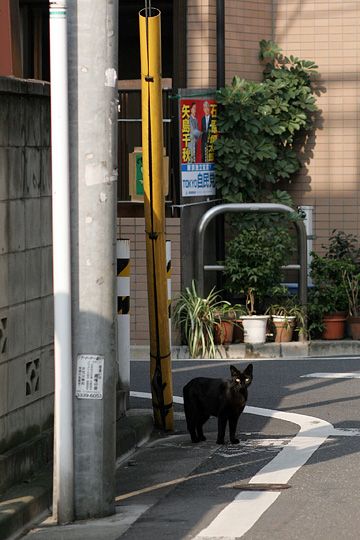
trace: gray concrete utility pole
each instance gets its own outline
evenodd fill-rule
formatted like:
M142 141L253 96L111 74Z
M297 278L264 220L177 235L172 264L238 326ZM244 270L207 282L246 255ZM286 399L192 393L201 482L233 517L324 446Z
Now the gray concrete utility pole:
M101 517L114 513L114 493L117 365L116 360L116 293L115 289L116 227L117 133L118 3L112 0L68 0L69 101L71 205L73 352L75 392L74 403L74 481L75 519Z

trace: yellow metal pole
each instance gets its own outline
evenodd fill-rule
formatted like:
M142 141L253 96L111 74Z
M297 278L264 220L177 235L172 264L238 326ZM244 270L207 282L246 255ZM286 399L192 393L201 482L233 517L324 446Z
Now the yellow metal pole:
M150 378L155 425L165 430L173 430L173 398L167 300L166 250L165 237L165 210L163 160L163 141L161 67L161 19L159 9L143 9L139 14L140 35L142 105L142 134L144 201L146 240L147 272L150 340Z

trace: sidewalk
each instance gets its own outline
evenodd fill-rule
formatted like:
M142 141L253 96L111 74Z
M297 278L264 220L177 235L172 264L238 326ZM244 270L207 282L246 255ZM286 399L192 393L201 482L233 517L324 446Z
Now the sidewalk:
M49 514L52 501L52 467L49 467L29 480L13 486L5 493L0 496L0 540L19 538L19 532L30 526L32 522L38 522L41 517ZM148 440L153 430L153 419L150 411L130 410L127 416L118 421L117 438L117 447L118 461L124 459L140 445ZM73 537L69 536L69 540Z
M33 522L38 522L41 515L49 515L52 498L52 470L48 469L27 482L14 486L0 497L0 540L19 538L19 532ZM65 527L55 527L50 518L37 533L33 532L27 536L29 540L54 540L58 539L73 540L84 538L88 540L111 540L117 538L148 508L149 501L146 497L135 504L125 505L118 499L117 513L113 516L101 520L79 523ZM283 344L268 343L261 345L252 345L236 344L219 348L217 357L221 359L280 358L295 358L352 355L360 355L360 341L342 340L340 341L315 341L303 343L295 342ZM121 419L117 435L118 456L124 460L131 474L125 477L127 490L132 489L133 482L138 478L140 467L135 465L137 458L128 457L135 449L149 439L153 431L152 411L129 410L126 418ZM199 448L199 454L190 453L186 460L181 452L181 463L173 448L168 463L177 464L179 475L188 473L196 467L203 451ZM149 352L147 347L132 347L132 360L148 358ZM189 358L187 347L173 347L171 356L175 360ZM171 475L165 466L163 471L158 471L160 482L169 480ZM164 486L160 490L162 494L168 489ZM116 497L121 497L121 489L119 489ZM210 448L205 448L204 453L208 454ZM99 526L103 530L99 536ZM183 433L186 428L182 425Z
M117 471L116 476L116 514L107 518L93 520L81 521L65 526L56 526L51 516L46 519L29 531L23 540L118 540L142 516L149 510L155 507L160 500L167 500L174 488L185 484L193 477L202 476L194 473L202 464L218 451L219 447L215 442L216 438L216 421L210 424L211 438L194 449L186 429L184 414L180 412L175 412L177 430L171 435L165 435L160 432L154 432L148 443L129 458L124 461ZM143 538L147 540L146 531L142 531L138 537L135 531L135 538ZM187 514L191 514L191 509L187 509Z

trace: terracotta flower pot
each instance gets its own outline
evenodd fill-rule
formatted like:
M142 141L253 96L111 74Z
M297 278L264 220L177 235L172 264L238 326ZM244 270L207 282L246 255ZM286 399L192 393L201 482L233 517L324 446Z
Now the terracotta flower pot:
M348 322L351 334L352 339L359 340L360 338L360 317L355 317L349 316L348 318Z
M332 314L326 315L323 318L324 328L322 336L322 339L329 340L343 339L345 336L345 329L346 317L343 312L340 312Z
M233 336L233 324L231 321L223 320L220 322L215 324L214 331L214 336L215 344L220 345L226 345L232 342Z
M242 323L242 321L237 319L233 322L235 323L233 327L233 342L236 343L243 343L244 341L244 331Z
M286 317L280 316L273 316L272 321L275 327L276 331L275 338L275 342L279 343L280 342L291 342L292 338L295 321L295 317L293 316Z

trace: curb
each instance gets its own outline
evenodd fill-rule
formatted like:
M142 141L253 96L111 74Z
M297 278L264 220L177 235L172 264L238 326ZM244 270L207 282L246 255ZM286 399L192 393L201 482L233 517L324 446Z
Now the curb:
M116 455L118 460L121 460L123 456L134 450L148 440L154 428L154 423L152 414L136 409L127 411L127 416L123 417L117 422L119 426L116 433Z
M14 538L30 524L36 517L40 515L50 507L52 495L52 471L48 469L34 477L28 483L24 482L11 487L7 492L0 497L0 538L3 540L10 538Z
M13 486L0 496L0 540L14 540L24 533L42 514L50 509L52 502L52 469L50 465L46 470L34 476L30 480ZM117 421L116 444L116 453L118 460L123 459L149 438L153 430L153 419L150 413L139 410L129 410L128 415L121 418Z
M316 340L305 342L273 343L255 344L248 344L240 343L217 347L215 359L268 359L320 357L350 355L360 355L360 340L345 339L343 340ZM148 346L131 346L131 360L141 360L148 359L150 354ZM171 352L173 360L185 360L190 359L188 346L173 346Z

